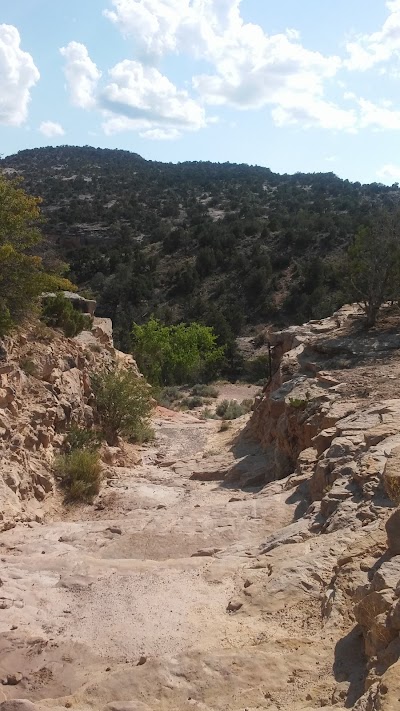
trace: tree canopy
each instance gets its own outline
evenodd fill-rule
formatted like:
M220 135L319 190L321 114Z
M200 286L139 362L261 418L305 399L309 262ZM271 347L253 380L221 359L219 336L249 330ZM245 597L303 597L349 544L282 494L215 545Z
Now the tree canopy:
M349 250L344 265L345 287L349 300L359 302L366 315L366 327L374 326L380 307L385 301L398 299L400 295L400 210L380 212L374 218L370 225L359 230Z
M142 325L134 324L132 333L133 341L133 353L141 370L151 383L157 385L190 384L203 379L210 380L214 378L222 364L225 348L217 346L216 337L211 328L198 323L182 324L171 326L166 326L152 317L147 323Z
M29 313L41 292L61 288L71 288L71 282L46 272L41 258L31 252L41 240L41 234L38 226L40 222L40 199L30 196L21 188L19 180L10 180L0 174L0 335L4 335L11 327Z

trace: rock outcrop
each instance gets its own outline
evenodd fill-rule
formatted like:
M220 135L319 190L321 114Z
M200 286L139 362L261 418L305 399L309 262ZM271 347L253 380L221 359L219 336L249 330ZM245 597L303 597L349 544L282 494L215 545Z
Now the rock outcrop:
M380 327L369 333L363 331L357 307L344 307L331 318L269 335L274 355L274 375L257 403L246 433L261 443L267 455L264 476L264 482L285 478L285 487L298 497L302 507L298 520L264 542L261 550L265 554L288 544L298 544L304 541L320 541L318 547L314 545L316 565L320 565L324 558L323 551L328 540L333 556L339 541L345 542L347 552L337 557L329 584L325 583L321 610L322 618L354 621L354 635L359 629L364 641L365 665L363 675L364 692L353 706L361 711L395 710L399 705L400 635L400 510L395 508L400 499L400 338L393 326L388 307Z
M90 372L117 362L139 374L132 356L120 353L113 346L111 320L94 318L92 332L82 332L77 338L67 339L59 332L36 322L1 341L0 381L0 530L11 526L18 520L33 520L41 518L54 492L54 481L51 471L51 462L62 445L66 430L73 424L84 426L93 425L93 395L90 385Z

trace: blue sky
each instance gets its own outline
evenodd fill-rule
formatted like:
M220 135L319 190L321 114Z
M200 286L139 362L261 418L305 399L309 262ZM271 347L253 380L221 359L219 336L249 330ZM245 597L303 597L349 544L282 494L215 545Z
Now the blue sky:
M392 183L400 180L400 0L324 0L173 0L2 0L0 8L0 154L7 155L26 148L56 144L89 145L129 149L149 159L168 161L198 160L227 161L265 165L278 172L331 171L351 180Z

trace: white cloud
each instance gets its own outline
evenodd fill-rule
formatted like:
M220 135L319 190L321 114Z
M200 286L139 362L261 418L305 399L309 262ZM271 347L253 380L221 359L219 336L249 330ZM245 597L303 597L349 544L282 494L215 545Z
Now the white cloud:
M13 126L19 126L26 121L28 114L28 107L30 99L30 91L39 80L40 75L31 55L21 49L20 44L21 39L17 28L11 25L1 24L0 29L0 123Z
M286 102L282 101L279 106L273 109L271 113L275 124L281 127L287 125L300 125L304 128L309 128L318 127L323 129L356 132L357 128L357 116L355 111L342 109L334 104L316 97L299 97L297 101L295 96L289 96Z
M66 61L64 71L69 91L73 105L82 108L87 109L94 108L96 104L95 96L98 83L101 77L101 73L94 62L90 59L87 48L83 44L72 41L67 46L60 49L60 52Z
M357 100L360 110L359 126L363 129L368 128L372 128L384 130L400 130L400 110L390 109L383 103L379 105L365 99L361 98Z
M115 24L117 25L124 36L134 38L138 56L153 58L163 56L166 52L175 51L177 44L177 32L183 17L188 10L189 4L187 0L112 0L113 10L105 10L103 14Z
M377 171L377 177L385 183L392 184L395 182L400 182L400 166L392 164L385 164L381 169Z
M379 64L384 64L393 58L400 59L400 0L387 0L386 5L390 13L387 19L380 30L371 34L361 35L357 37L346 45L349 56L345 63L346 67L351 70L365 71Z
M137 61L124 60L109 71L110 81L98 98L99 106L107 113L104 128L108 134L123 130L139 130L143 136L150 138L175 138L183 131L198 130L206 125L205 110L198 103L191 99L186 91L180 90L156 69L143 65Z
M107 81L103 87L98 86L102 75L91 59L85 46L76 42L71 42L67 47L60 50L66 61L65 73L72 103L82 108L99 110L104 120L103 129L107 135L125 131L137 131L141 136L151 139L174 139L186 131L196 131L206 126L205 109L190 96L187 91L180 90L166 77L155 68L132 60L123 60L108 71Z
M43 121L39 127L39 131L44 135L48 137L52 137L61 136L65 135L65 131L61 124L56 122L48 121Z
M321 53L308 50L301 44L297 30L289 29L284 33L269 36L259 25L245 22L240 13L241 0L111 0L113 9L105 11L105 15L118 26L124 36L132 38L134 50L143 61L150 63L170 52L188 53L197 58L206 59L214 68L212 73L193 77L193 85L204 102L213 105L227 104L239 109L254 109L271 106L274 118L279 124L296 122L305 111L308 122L330 128L352 128L353 115L323 100L324 82L335 76L341 64L339 57L325 57ZM312 111L307 104L313 104Z

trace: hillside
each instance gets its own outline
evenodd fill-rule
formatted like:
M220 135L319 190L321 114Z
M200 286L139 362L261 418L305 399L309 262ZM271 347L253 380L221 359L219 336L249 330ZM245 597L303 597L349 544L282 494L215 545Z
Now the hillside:
M124 151L64 146L23 151L0 162L0 167L11 175L22 174L27 191L43 197L47 260L63 259L70 264L72 279L92 293L99 301L98 314L113 318L116 341L120 347L128 347L128 335L132 321L143 321L153 313L166 322L197 319L215 327L222 343L228 343L258 323L280 325L326 316L344 301L339 292L337 258L378 203L392 204L400 194L397 186L365 185L341 180L332 173L279 175L266 168L245 165L202 163L164 164L145 160L138 155Z

